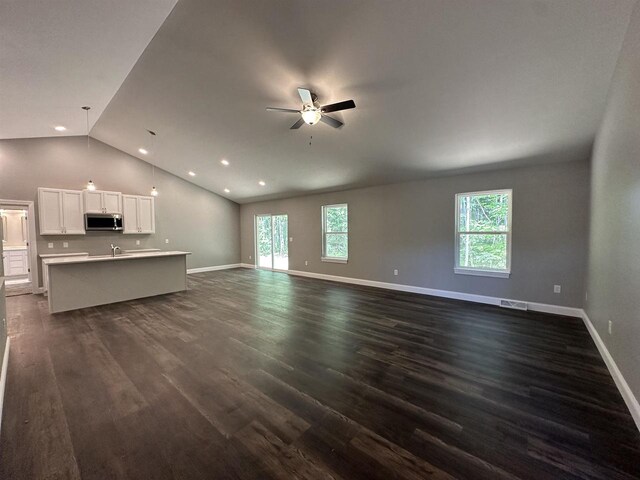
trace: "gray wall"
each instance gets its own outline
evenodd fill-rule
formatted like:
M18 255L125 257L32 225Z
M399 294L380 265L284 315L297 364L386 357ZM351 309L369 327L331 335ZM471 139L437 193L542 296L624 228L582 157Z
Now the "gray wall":
M588 234L589 162L564 163L437 178L420 181L241 205L241 250L243 263L255 263L248 256L254 256L254 215L262 213L288 214L290 235L295 239L290 244L290 269L447 290L576 307L583 306L587 238ZM457 275L453 273L454 251L454 197L456 193L502 188L513 188L513 227L512 276L507 279ZM322 204L349 203L350 257L347 265L321 262L321 231L320 214ZM562 285L562 294L553 294L553 284ZM393 269L399 269L399 276L393 276Z
M189 268L239 263L239 205L205 190L164 171L155 169L155 183L160 195L156 199L156 233L152 235L124 235L120 233L91 233L81 236L37 236L38 253L64 253L78 251L86 251L92 254L109 253L109 244L113 242L126 249L159 247L164 250L182 250L194 252L188 259ZM0 199L29 200L36 202L37 217L37 187L83 189L89 179L93 180L98 189L117 191L129 194L148 195L152 186L151 165L92 138L88 156L86 137L51 138L0 140ZM47 248L47 242L54 242L54 249ZM70 243L67 249L62 248L62 241ZM136 238L142 242L140 246L135 245Z
M592 186L592 200L587 313L634 393L640 399L640 250L638 245L640 235L640 4L636 4L611 86L606 114L594 146ZM613 323L612 334L608 335L608 323L611 319Z

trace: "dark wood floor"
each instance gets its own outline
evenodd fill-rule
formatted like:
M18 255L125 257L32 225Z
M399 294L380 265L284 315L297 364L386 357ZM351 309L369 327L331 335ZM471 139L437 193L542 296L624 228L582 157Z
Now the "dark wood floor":
M191 291L51 316L42 297L29 295L8 298L9 327L12 338L5 409L0 442L0 479L206 479L331 478L354 479L623 479L640 478L640 438L632 420L581 320L288 276L284 274L240 269L190 276Z

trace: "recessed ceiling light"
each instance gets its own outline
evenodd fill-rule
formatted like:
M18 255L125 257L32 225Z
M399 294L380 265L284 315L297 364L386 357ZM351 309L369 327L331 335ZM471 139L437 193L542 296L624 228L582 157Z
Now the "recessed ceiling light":
M139 148L139 150L138 150L140 153L145 155L149 153L148 152L147 150L143 148Z
M220 163L225 166L228 166L229 165L229 161L225 159L222 159Z
M225 188L224 191L226 193L230 193L230 190L227 188Z
M267 184L262 180L261 180L258 182L260 186L264 186Z
M62 126L55 126L54 129L59 132L61 132L66 131L66 127Z
M196 176L196 173L192 171L189 171L188 174L193 177L194 176Z

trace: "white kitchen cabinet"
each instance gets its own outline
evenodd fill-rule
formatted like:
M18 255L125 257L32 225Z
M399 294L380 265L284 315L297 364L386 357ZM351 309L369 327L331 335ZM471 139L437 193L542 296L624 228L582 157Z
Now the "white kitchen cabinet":
M83 190L84 209L84 213L97 213L122 214L122 195L120 192L100 191L95 191Z
M149 196L123 195L122 198L123 210L124 234L150 234L155 233L155 217L154 198Z
M74 235L85 234L84 223L82 191L45 188L38 188L38 195L39 224L41 235Z

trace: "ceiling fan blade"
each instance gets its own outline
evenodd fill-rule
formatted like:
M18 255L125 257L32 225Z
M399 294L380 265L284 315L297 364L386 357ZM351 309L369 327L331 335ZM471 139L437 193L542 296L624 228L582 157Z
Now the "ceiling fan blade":
M303 103L306 104L313 105L313 99L311 93L308 89L302 88L298 88L298 92L300 96Z
M303 121L305 120L301 118L291 126L290 129L299 129L305 122Z
M323 106L321 108L322 113L329 113L349 109L355 108L356 106L354 100L345 101L332 104Z
M334 118L324 115L323 114L319 120L335 128L339 128L344 125L344 123Z
M282 108L274 107L266 107L266 110L269 111L279 112L292 113L300 113L300 111L295 109Z

